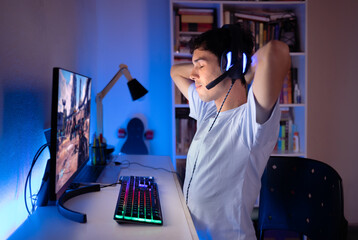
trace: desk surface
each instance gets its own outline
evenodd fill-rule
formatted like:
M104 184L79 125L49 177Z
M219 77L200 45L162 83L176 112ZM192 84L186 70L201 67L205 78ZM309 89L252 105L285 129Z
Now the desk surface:
M113 218L115 207L119 192L120 186L103 188L98 192L94 192L81 195L67 201L64 205L72 210L81 212L87 214L87 222L85 224L74 222L62 216L57 210L56 206L39 207L17 230L9 239L87 239L153 239L157 240L162 239L198 239L190 214L186 206L181 189L175 174L160 170L156 170L132 164L127 169L124 164L120 169L113 165L107 166L99 181L108 182L108 179L121 175L154 176L158 185L163 217L163 226L142 225L132 224L118 224ZM161 167L169 170L173 170L170 158L163 156L133 155L120 155L116 160L121 162L126 160L130 162L135 162L154 167Z

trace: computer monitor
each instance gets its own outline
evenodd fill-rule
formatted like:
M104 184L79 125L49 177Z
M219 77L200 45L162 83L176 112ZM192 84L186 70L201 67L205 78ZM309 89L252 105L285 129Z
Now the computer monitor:
M51 135L50 152L51 158L50 162L49 185L49 201L57 201L68 187L71 182L89 159L90 123L91 87L91 78L62 68L53 68L53 75L52 105L51 118Z

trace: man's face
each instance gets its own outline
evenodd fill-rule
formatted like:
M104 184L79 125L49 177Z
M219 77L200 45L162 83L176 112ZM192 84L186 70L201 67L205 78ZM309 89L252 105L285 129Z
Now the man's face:
M199 48L193 51L192 61L194 65L193 69L191 73L190 78L195 81L195 86L201 100L208 102L219 98L226 94L227 88L226 86L229 81L224 81L219 84L213 88L209 90L205 86L214 80L222 74L219 66L217 57L209 51L203 50Z

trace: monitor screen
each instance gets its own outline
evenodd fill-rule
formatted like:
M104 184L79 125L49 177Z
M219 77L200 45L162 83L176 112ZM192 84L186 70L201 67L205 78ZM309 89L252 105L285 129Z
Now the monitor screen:
M77 73L60 68L53 68L53 75L52 111L51 120L51 144L50 151L51 155L50 174L50 200L56 201L63 193L82 167L86 164L89 159L90 121L91 85L91 78L85 76Z

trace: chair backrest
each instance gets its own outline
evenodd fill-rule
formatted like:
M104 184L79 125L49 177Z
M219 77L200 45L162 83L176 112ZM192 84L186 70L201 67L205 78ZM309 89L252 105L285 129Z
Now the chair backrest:
M331 167L325 163L310 159L297 157L270 157L262 178L262 185L260 194L259 213L258 228L261 240L265 230L272 229L277 229L293 231L305 235L313 240L320 239L345 239L347 227L347 222L344 217L343 206L343 199L342 180L338 173Z
M132 154L147 155L148 153L148 149L144 141L144 125L141 119L137 118L132 118L129 122L127 126L128 137L127 138L121 149L121 152L127 154Z

